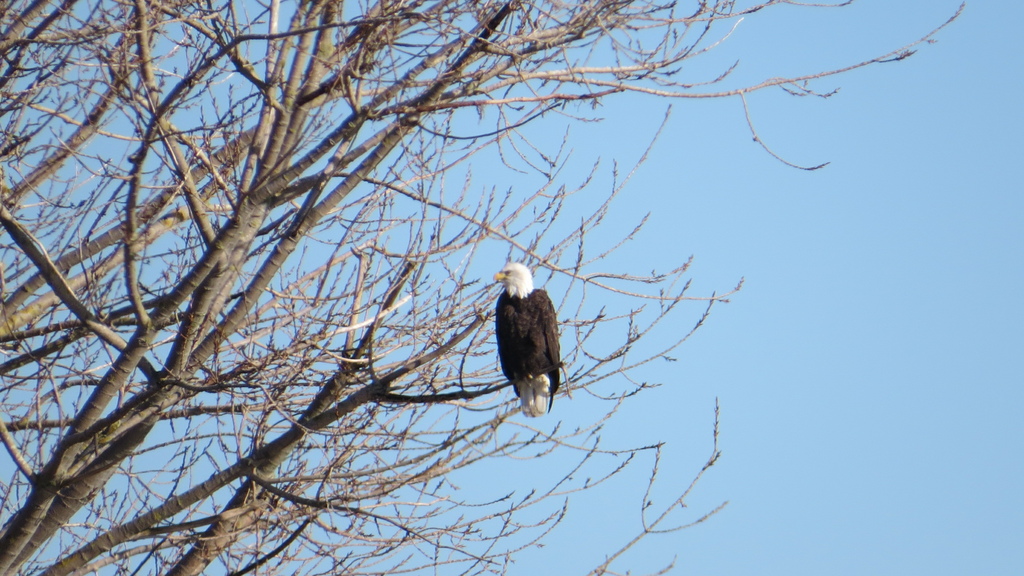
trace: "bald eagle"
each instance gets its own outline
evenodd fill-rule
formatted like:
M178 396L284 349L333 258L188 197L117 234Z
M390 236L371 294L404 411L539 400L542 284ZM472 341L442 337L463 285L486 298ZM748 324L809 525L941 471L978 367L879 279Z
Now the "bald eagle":
M503 373L512 384L516 394L520 398L524 414L530 417L542 416L550 410L553 396L560 384L560 370L561 364L556 313L550 298L544 290L534 288L530 269L519 263L509 263L493 277L504 286L505 290L498 298L496 313L496 330L499 359Z

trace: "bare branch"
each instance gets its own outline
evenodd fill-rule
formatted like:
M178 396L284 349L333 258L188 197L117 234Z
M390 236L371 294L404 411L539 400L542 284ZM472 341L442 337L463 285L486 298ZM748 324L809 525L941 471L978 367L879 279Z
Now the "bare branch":
M906 59L949 23L895 51L844 66L735 87L728 63L709 80L691 72L733 33L775 7L847 5L764 0L752 3L597 0L582 2L403 0L199 3L169 0L21 1L0 12L0 224L7 234L0 250L0 404L0 468L12 470L0 484L0 573L106 573L499 574L571 516L569 500L583 490L597 490L648 455L654 458L648 493L655 484L663 445L623 447L600 435L622 406L662 384L645 380L641 367L666 360L742 287L694 294L691 256L661 253L656 271L612 266L612 257L643 242L649 218L620 222L618 209L669 117L634 164L572 171L573 135L551 123L597 122L600 105L612 98L675 99L739 97L751 134L767 153L795 168L767 145L755 129L753 92L775 86L795 95L831 96L818 81L862 67ZM577 426L563 425L557 411L535 422L520 418L514 393L497 368L490 311L499 290L489 279L506 259L525 261L557 303L566 397L598 406ZM703 470L670 507L641 509L641 531L593 573L614 573L629 549L706 519L681 512ZM716 416L714 449L704 471L718 460ZM484 487L472 477L483 470L491 480ZM527 490L519 479L540 469Z

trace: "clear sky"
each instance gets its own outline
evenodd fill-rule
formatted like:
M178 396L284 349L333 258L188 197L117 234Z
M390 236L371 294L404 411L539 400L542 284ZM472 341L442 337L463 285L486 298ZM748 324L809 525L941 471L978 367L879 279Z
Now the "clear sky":
M596 196L605 193L612 159L627 169L638 160L671 105L671 116L651 154L619 197L609 230L627 230L647 212L652 216L642 236L601 264L608 272L643 273L694 257L692 295L727 291L745 278L743 290L715 310L707 324L667 362L651 363L634 376L665 385L631 399L602 433L608 448L667 442L651 509L661 509L689 484L710 454L715 399L721 406L720 461L696 487L678 521L693 521L727 501L724 510L700 525L647 540L615 566L642 575L675 561L673 574L709 576L1021 576L1024 572L1024 195L1020 174L1024 166L1024 1L972 0L959 19L906 61L877 65L814 83L820 93L840 89L831 99L797 98L773 88L747 98L760 137L787 161L802 165L831 164L812 173L788 167L752 142L740 99L664 99L620 94L600 102L601 124L541 119L557 142L568 125L573 151L562 178L576 183L600 157ZM889 52L928 33L956 12L961 0L858 0L845 9L783 7L748 16L709 56L679 72L694 81L709 80L738 60L730 87L846 66ZM571 498L567 518L543 543L519 555L510 575L555 576L584 574L640 529L639 510L651 462L641 459L612 482ZM565 464L551 459L485 461L473 469L473 480L511 479L528 492L538 467ZM558 398L550 415L528 423L539 427L571 426L594 419L584 394ZM474 185L504 187L502 168L476 171ZM500 263L479 275L486 283Z
M647 374L666 386L631 403L619 424L609 430L625 443L667 440L664 480L683 488L708 456L714 399L721 401L721 462L703 479L689 501L691 520L727 500L726 510L699 526L650 541L626 563L639 573L676 558L676 574L840 575L1024 575L1024 352L1022 292L1024 288L1024 191L1019 174L1023 166L1024 5L1017 2L971 1L961 18L907 61L872 67L815 84L819 90L842 89L829 100L790 97L776 89L749 97L753 119L766 143L790 162L831 165L811 173L785 167L751 142L739 100L674 102L670 124L619 205L623 218L655 211L643 241L629 247L607 266L650 270L654 248L694 255L694 292L727 291L743 276L747 284L677 355L680 362L655 365ZM719 51L717 63L739 59L738 81L838 67L886 52L927 33L955 12L958 0L860 0L849 8L824 10L790 7L748 17ZM615 487L571 501L572 520L558 529L546 546L524 554L517 565L522 574L574 574L602 559L605 546L635 533L640 495L624 482L619 503ZM665 113L664 101L627 97L604 102L605 123L575 127L574 159L611 158L633 163ZM551 416L568 415L584 403L562 399ZM630 480L642 483L646 471L637 469Z

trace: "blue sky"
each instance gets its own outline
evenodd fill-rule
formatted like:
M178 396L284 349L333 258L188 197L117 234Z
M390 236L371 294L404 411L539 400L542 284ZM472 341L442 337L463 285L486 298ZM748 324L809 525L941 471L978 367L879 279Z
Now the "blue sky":
M704 478L690 500L690 520L728 500L726 510L699 526L650 541L622 565L640 573L675 558L677 574L895 575L1024 574L1024 380L1023 376L1024 192L1018 173L1024 160L1022 94L1024 90L1024 43L1018 29L1024 8L1016 2L971 2L960 19L907 61L871 67L817 83L819 90L842 89L831 99L793 98L773 89L748 98L759 135L786 160L805 165L832 162L821 171L805 172L784 166L751 142L739 100L674 101L671 120L648 161L627 187L619 212L627 220L654 209L653 221L641 240L607 264L648 271L664 249L694 255L694 291L726 290L744 276L745 288L676 354L681 361L650 367L649 376L667 385L631 403L613 431L624 441L669 441L662 470L666 482L685 486L708 456L714 399L721 401L721 462ZM789 7L746 18L709 66L739 58L738 82L841 66L889 51L928 32L954 13L960 2L861 0L849 8L825 10ZM560 527L546 546L522 555L518 567L524 573L579 573L603 557L605 547L633 534L638 525L635 486L647 472L639 469L621 485L572 500L573 521ZM604 102L602 124L575 127L574 159L586 166L595 155L633 163L665 113L664 101L626 97ZM554 411L573 411L573 401L561 400Z
M841 90L828 100L792 97L777 89L753 94L747 100L760 136L780 155L798 165L831 164L811 173L785 166L752 141L739 99L669 100L622 94L601 101L602 123L581 123L551 115L539 122L557 143L568 126L573 153L561 178L577 184L597 158L602 158L594 197L607 192L612 159L627 169L637 161L671 105L671 117L647 161L625 187L602 239L608 246L648 212L652 218L640 238L598 265L608 272L643 273L694 256L692 295L726 291L744 277L744 289L673 355L678 362L657 362L638 370L635 377L665 384L629 401L602 433L608 448L666 443L652 509L663 507L687 486L710 454L715 399L721 406L720 461L693 491L678 521L692 521L728 500L725 510L698 526L646 540L615 566L642 575L675 560L675 574L797 576L1024 575L1024 304L1024 190L1018 174L1023 163L1024 4L971 1L961 18L906 61L862 69L813 84L821 92ZM749 16L708 57L683 67L690 80L710 80L738 59L729 87L846 66L893 50L926 34L956 12L960 0L860 0L843 9L780 7ZM583 574L639 530L639 511L651 461L646 455L607 485L570 498L568 519L540 546L521 553L510 574ZM565 461L523 458L484 462L467 479L513 481L524 490L549 488ZM593 421L593 403L581 393L559 397L550 415L529 424L550 427ZM504 190L510 175L478 168L473 185ZM674 333L685 332L703 308L698 302ZM552 295L566 281L555 277Z

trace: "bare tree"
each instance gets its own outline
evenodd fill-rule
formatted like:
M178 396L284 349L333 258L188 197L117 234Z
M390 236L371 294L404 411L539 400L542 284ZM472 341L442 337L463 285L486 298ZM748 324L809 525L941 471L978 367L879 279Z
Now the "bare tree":
M529 137L532 127L553 117L589 118L591 104L628 91L661 98L737 97L775 85L799 94L816 94L807 82L862 66L906 57L914 44L850 67L716 92L713 83L689 84L679 70L714 47L738 17L792 2L768 0L741 8L734 2L393 0L207 3L178 0L19 0L0 9L0 139L3 245L0 388L0 437L6 450L0 488L0 574L279 572L310 574L503 573L517 551L542 539L563 517L569 494L598 486L646 448L605 448L597 431L627 398L650 387L629 377L637 367L671 353L693 330L678 331L661 348L638 355L635 347L669 319L696 329L728 294L689 295L686 261L665 260L666 273L604 272L601 260L620 244L595 237L626 179L614 177L611 193L596 201L588 185L599 171L575 179L560 172L565 149ZM567 388L576 399L603 400L587 425L562 430L556 416L525 422L496 366L490 315L497 291L489 279L508 257L536 266L560 303ZM482 468L528 467L534 457L552 463L553 474L517 483L496 478L491 494L458 490ZM688 520L678 509L689 489L663 510L644 510L644 530L590 573L604 575L634 542ZM706 468L718 458L715 441Z

